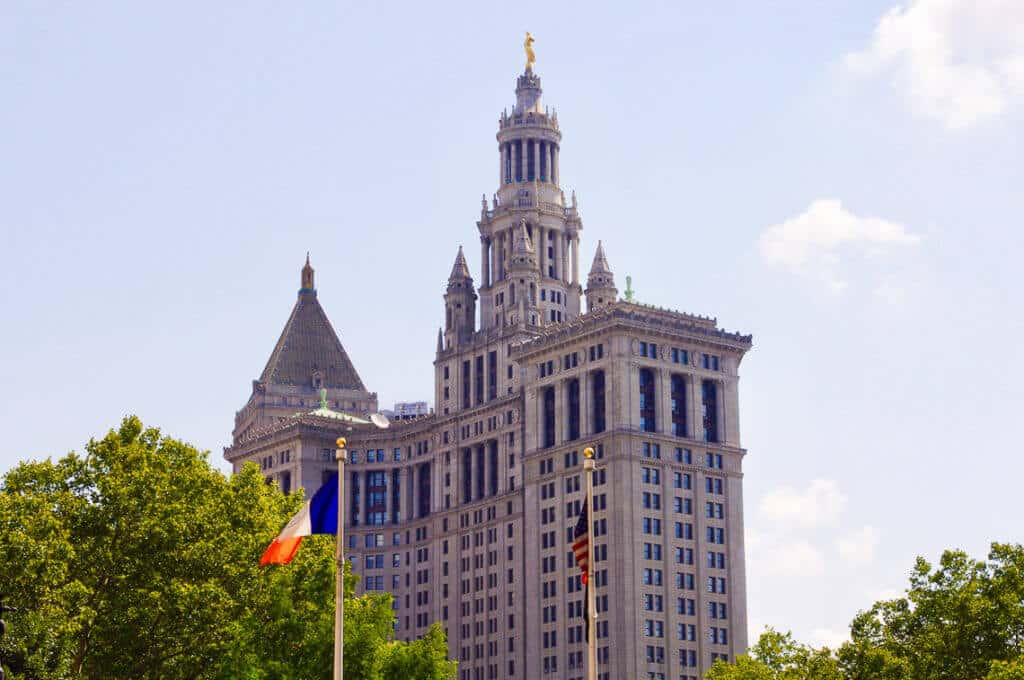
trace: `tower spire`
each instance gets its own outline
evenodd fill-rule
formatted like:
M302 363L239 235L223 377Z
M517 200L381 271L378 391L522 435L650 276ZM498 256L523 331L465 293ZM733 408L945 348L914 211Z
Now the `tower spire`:
M468 265L465 258L462 246L460 245L458 249L454 264L449 279L449 281L472 279Z
M605 254L602 241L599 240L590 272L590 277L599 274L606 274L611 275L612 273Z
M300 293L315 293L314 276L314 270L311 266L309 252L307 252L305 264L301 271L301 284Z
M592 311L615 302L617 298L618 293L614 280L614 275L609 264L601 241L599 241L587 280L586 296L588 312Z

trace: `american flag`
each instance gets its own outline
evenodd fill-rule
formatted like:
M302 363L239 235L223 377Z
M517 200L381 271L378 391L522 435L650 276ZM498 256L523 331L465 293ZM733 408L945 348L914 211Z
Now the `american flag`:
M582 583L586 585L587 581L589 550L589 529L587 501L585 499L578 520L575 527L573 537L574 538L573 549L577 565L582 569Z
M584 585L584 608L583 606L585 624L584 629L586 642L590 643L589 626L590 615L589 606L589 588L587 575L589 563L589 527L587 502L585 499L573 535L574 539L573 550L577 565L581 568L582 572L581 580Z

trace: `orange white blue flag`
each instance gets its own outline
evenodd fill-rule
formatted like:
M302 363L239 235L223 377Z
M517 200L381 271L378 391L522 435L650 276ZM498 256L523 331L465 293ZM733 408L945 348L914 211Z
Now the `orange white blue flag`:
M314 534L336 534L338 515L338 476L335 472L302 507L267 548L260 559L260 565L277 564L286 564L292 561L304 537Z

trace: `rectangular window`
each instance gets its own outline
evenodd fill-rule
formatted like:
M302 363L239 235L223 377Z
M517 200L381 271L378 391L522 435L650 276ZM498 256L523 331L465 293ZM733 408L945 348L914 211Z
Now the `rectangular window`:
M652 369L642 368L639 371L639 393L640 427L642 431L652 432L656 430L655 405L655 392L654 375Z
M542 391L543 407L543 446L547 448L555 445L556 437L556 431L555 410L556 404L554 387L547 387Z
M711 380L702 380L702 408L703 430L704 441L711 442L719 442L718 433L717 406L717 386L715 382Z
M676 436L683 437L687 436L686 417L687 404L686 399L686 384L684 376L677 374L672 374L671 379L671 426L672 434Z
M580 435L580 384L578 379L573 379L568 382L567 388L568 414L568 439L571 441L579 439Z

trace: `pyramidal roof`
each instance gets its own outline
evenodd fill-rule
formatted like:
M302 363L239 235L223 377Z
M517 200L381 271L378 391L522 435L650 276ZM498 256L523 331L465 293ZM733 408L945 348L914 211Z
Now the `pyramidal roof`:
M300 291L296 303L276 345L260 377L260 381L265 383L313 387L313 373L319 371L323 387L328 388L366 391L363 384L317 298L312 279L311 268L303 274L303 287Z
M449 280L460 279L472 279L470 271L463 252L462 246L460 244Z
M590 272L591 275L605 273L612 273L604 251L602 242L599 240Z

